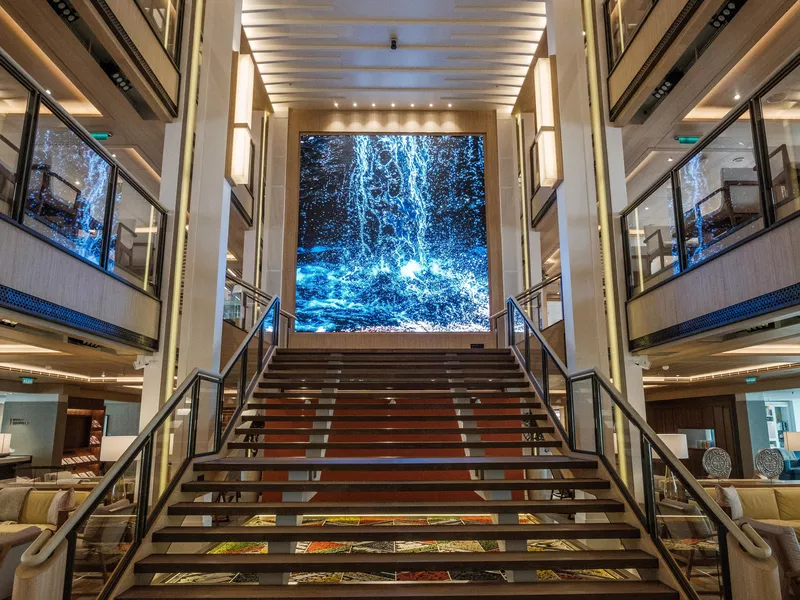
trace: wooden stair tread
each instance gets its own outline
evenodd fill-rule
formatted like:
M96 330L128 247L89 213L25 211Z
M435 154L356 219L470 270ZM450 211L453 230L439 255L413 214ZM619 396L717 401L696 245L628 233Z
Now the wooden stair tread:
M455 583L428 583L406 582L342 584L312 584L277 586L265 586L245 584L219 585L170 585L134 586L116 597L120 600L167 600L187 598L202 600L379 600L387 599L407 600L437 600L441 598L451 600L525 600L533 598L553 598L559 600L607 600L610 596L620 600L678 600L678 593L660 582L606 580L572 581L543 581L532 583L481 582Z
M181 502L169 506L169 515L201 515L220 514L246 516L259 514L270 515L284 514L297 515L382 515L467 514L532 513L570 514L584 512L624 512L625 508L621 502L608 499L560 499L556 500L491 501L411 502L277 502L267 503L263 502L243 503Z
M424 368L420 368L423 363L403 365L401 364L385 365L331 364L316 364L300 365L280 363L274 364L270 363L270 370L281 373L294 372L306 374L317 373L322 373L326 374L332 371L347 373L365 373L371 375L378 373L383 377L394 374L411 374L417 377L424 377L429 374L448 375L455 377L456 373L470 373L474 376L478 375L493 376L499 373L509 373L520 374L521 370L518 364L514 363L494 364L490 363L470 364L436 364L424 363Z
M393 457L331 458L268 458L262 457L222 458L194 461L194 472L213 471L252 471L317 470L321 471L348 470L393 471L452 470L502 470L525 469L595 469L598 463L595 459L558 456L485 457L425 457L413 458Z
M639 550L570 551L556 550L543 552L468 552L436 553L280 554L153 554L140 559L135 565L135 573L170 573L181 572L204 573L227 572L250 573L317 572L431 571L454 570L541 569L564 569L627 568L658 569L658 558Z
M301 450L312 449L347 450L367 449L372 450L393 450L487 448L560 448L563 443L559 440L531 441L518 440L514 441L441 441L395 442L391 441L383 442L257 442L236 441L228 443L228 449L261 449L265 450L288 449L297 449Z
M294 492L303 491L363 493L368 492L391 492L395 493L412 492L486 491L547 490L610 490L610 481L600 478L571 478L565 479L482 480L451 480L439 481L415 480L393 481L191 481L183 483L181 489L186 492L221 492L225 491L254 492Z
M376 436L418 435L465 434L497 435L502 434L541 434L554 433L555 429L553 426L536 426L532 427L465 427L449 430L444 430L440 428L338 428L334 429L324 428L280 428L240 427L235 429L236 435L322 435L355 436L363 435Z
M640 529L624 523L590 523L572 524L501 525L445 525L305 526L236 526L214 527L165 527L153 533L153 542L267 542L290 541L422 541L436 539L459 541L468 540L596 539L635 539L640 537Z
M426 364L424 365L517 365L516 359L512 356L480 357L382 357L338 357L316 358L292 357L277 355L272 359L272 364L307 366L308 365L323 365L336 364L366 366L377 366L396 365L400 366Z
M458 391L450 389L429 391L421 390L410 391L406 390L379 390L357 391L340 391L335 388L336 384L331 383L332 391L305 390L276 392L264 391L257 391L253 393L253 398L299 399L297 400L328 398L364 400L365 399L388 399L397 397L398 399L425 398L473 397L486 398L517 398L536 397L536 392L529 389L520 391L483 392L472 390Z
M329 404L310 404L265 403L249 402L246 408L254 410L334 410L338 411L347 410L381 410L388 409L394 411L474 409L481 410L495 409L500 410L512 410L535 409L541 408L541 403L537 402L509 403L495 403L433 404L429 403L423 404L406 404L402 403L390 404L383 401L379 403Z
M500 372L494 370L486 372L471 369L466 371L456 369L450 370L428 370L412 369L400 371L389 369L378 371L359 371L355 369L344 369L328 368L326 369L306 369L295 371L283 369L276 371L267 371L261 380L266 381L273 379L288 379L293 380L316 377L328 379L335 378L342 380L357 379L363 379L374 381L394 380L399 381L440 380L447 381L454 379L466 381L492 378L497 380L510 379L519 379L523 373L518 369L510 369Z
M314 355L325 354L365 354L369 355L378 354L384 354L388 355L399 354L475 354L479 355L490 354L510 354L509 350L505 348L433 348L408 349L398 348L394 349L380 348L345 348L341 349L319 348L281 348L276 352L279 354L310 354Z
M388 414L382 415L332 415L328 416L312 415L243 415L242 421L260 421L271 422L285 421L292 422L315 421L319 422L332 421L370 422L390 420L404 422L443 421L544 421L548 418L544 413L536 413L528 415L517 414L501 415L454 415L392 415Z

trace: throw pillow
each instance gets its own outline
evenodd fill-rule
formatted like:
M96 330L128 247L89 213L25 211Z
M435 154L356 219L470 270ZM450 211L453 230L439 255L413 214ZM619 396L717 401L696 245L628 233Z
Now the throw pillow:
M732 520L736 521L744 517L743 509L740 497L735 487L731 486L726 488L721 486L716 486L717 496L718 500L721 505L725 504L730 507Z
M59 490L54 496L47 513L47 522L52 525L59 526L58 519L60 511L69 511L74 509L75 505L73 488L66 490Z
M0 490L0 521L8 521L19 522L23 507L27 496L31 489L30 487L7 487Z

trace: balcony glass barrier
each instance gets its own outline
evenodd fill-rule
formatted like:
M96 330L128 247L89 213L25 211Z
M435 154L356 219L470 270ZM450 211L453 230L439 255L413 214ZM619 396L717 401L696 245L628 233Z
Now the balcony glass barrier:
M4 97L0 110L0 215L89 263L107 271L128 284L158 296L162 259L163 233L167 214L89 133L59 107L0 50L0 84Z
M769 167L771 172L770 184L772 191L776 220L782 219L800 211L800 119L797 114L798 106L797 94L800 89L800 68L795 68L786 78L770 89L762 97L763 124L765 128Z
M800 88L800 54L745 103L734 111L654 186L622 212L623 233L628 248L625 254L629 296L640 294L673 277L718 255L761 232L800 214L800 129L796 97Z
M138 286L151 291L158 288L160 246L163 234L162 227L163 215L135 185L119 174L116 181L114 212L112 223L108 268L117 275Z
M177 62L180 43L178 35L183 8L184 0L135 0L139 7L171 58Z
M18 172L20 151L22 145L23 129L30 94L30 90L26 87L10 73L0 68L0 86L3 98L0 104L0 213L7 215L11 212L15 189L19 180Z
M606 4L607 32L608 38L609 66L615 65L628 46L631 40L647 16L651 8L659 0L608 0Z
M26 193L23 223L33 230L95 264L100 265L102 260L104 228L111 178L111 164L89 144L82 139L60 117L45 114L41 109L35 136L32 162Z
M624 218L624 228L627 234L628 259L630 266L628 286L632 293L641 292L680 271L680 262L673 199L672 180L668 179L630 213Z
M755 157L750 120L750 112L746 111L741 118L732 123L677 171L680 191L684 242L689 267L696 264L734 243L747 237L763 227L759 185L759 175Z

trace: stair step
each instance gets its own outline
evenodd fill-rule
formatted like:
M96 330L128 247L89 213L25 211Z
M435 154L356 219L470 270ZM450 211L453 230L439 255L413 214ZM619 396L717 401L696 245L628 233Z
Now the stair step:
M172 585L134 586L116 597L120 600L167 600L189 598L196 600L371 600L529 600L535 598L542 598L558 600L608 600L611 596L617 600L678 600L680 594L659 582L604 580L587 581L544 581L533 583L497 583L493 582L443 583L393 582L389 585L384 583L332 584L312 584L277 586L267 586L244 584L222 585Z
M153 533L153 541L157 543L200 542L261 542L340 541L358 542L373 541L422 541L436 539L456 541L475 540L634 539L640 538L640 529L628 524L585 523L581 524L504 525L450 525L302 526L237 526L215 527L165 527Z
M379 403L347 403L327 404L313 403L309 404L301 403L263 403L251 402L247 405L247 409L258 410L334 410L338 411L347 410L386 410L397 411L470 409L475 410L486 410L490 409L507 410L541 409L541 402L503 403L472 403L456 404L452 403L446 404L435 403L417 404L406 404L402 403L392 404L383 401Z
M473 376L486 376L491 377L500 374L518 374L522 371L517 363L504 363L495 365L491 363L469 364L433 364L425 363L404 365L400 364L387 365L339 364L313 364L301 365L270 362L270 371L277 371L282 373L291 372L306 374L320 373L327 374L333 371L349 374L362 373L373 376L378 373L383 377L392 376L396 374L410 374L416 377L425 377L433 375L456 377L461 374L469 374Z
M316 378L328 379L335 378L342 380L361 379L372 381L401 381L440 380L448 382L452 379L456 379L465 381L491 379L502 381L504 379L518 379L522 376L519 368L502 371L482 371L471 369L467 371L456 369L450 370L446 369L430 370L411 369L399 371L391 369L385 369L378 371L361 371L351 368L339 368L333 367L292 371L283 369L276 371L266 371L261 380L280 379L298 380Z
M425 553L289 554L154 554L137 561L134 569L136 573L275 573L298 572L357 572L364 573L394 571L496 570L503 569L658 569L658 561L656 557L637 550L570 551L557 550L544 552L473 552Z
M305 366L330 365L328 364L355 366L414 366L421 365L443 366L458 365L471 366L518 365L516 359L510 356L494 357L455 357L451 358L437 357L404 358L366 357L318 359L287 357L276 355L270 364Z
M536 391L529 390L511 392L501 391L497 392L463 391L456 391L451 389L438 391L408 391L380 390L353 392L333 390L334 391L318 391L314 390L282 392L259 391L253 392L253 397L260 398L292 399L303 400L309 399L332 398L345 400L384 399L392 399L396 397L403 399L418 399L458 397L478 397L482 399L503 398L536 398Z
M507 470L530 469L596 469L597 463L596 459L574 458L563 456L533 456L529 457L432 457L410 458L385 457L371 458L268 458L262 457L222 458L194 461L194 472L223 471L370 471L374 472L448 470Z
M416 502L310 502L242 503L182 502L171 505L168 510L170 515L219 515L244 516L267 515L322 515L326 516L353 515L384 515L388 516L411 515L456 515L469 514L528 513L532 514L617 513L624 512L625 508L620 501L605 499L566 499L560 500L490 501Z
M361 391L380 391L391 390L414 391L449 390L456 387L469 390L501 390L505 388L515 388L528 389L529 383L525 380L478 382L451 382L447 381L433 382L421 380L407 381L351 381L330 376L327 380L297 380L275 379L264 380L259 384L259 388L310 389L308 390L334 388L340 390Z
M515 414L507 415L476 415L472 416L446 415L350 415L333 415L329 416L307 415L272 415L268 416L256 415L243 415L243 421L286 422L302 422L306 421L317 422L335 421L368 422L391 420L403 422L446 421L542 421L549 420L545 413L535 413L528 415Z
M322 428L280 428L240 427L235 430L236 435L321 435L358 436L362 435L390 437L401 435L433 435L452 434L476 434L485 435L508 434L552 434L556 429L552 426L537 426L533 427L464 427L455 429L427 428L338 428L334 429Z
M567 479L482 480L466 480L422 481L418 480L402 481L236 481L192 481L182 484L182 491L198 493L235 491L236 492L350 492L354 493L379 492L403 493L410 492L491 491L542 490L610 490L610 481L599 478L571 478ZM475 506L482 506L484 502L478 502Z
M345 349L313 348L281 348L276 352L280 355L298 354L315 356L336 354L341 355L355 355L362 354L370 356L375 355L385 355L390 356L407 354L412 355L481 355L479 356L498 354L507 355L511 352L506 348L448 348L414 349L359 348Z
M516 440L518 441L479 441L393 442L237 442L230 442L226 445L232 450L248 449L269 450L288 449L307 450L316 449L339 450L384 450L388 452L395 450L437 449L490 448L562 448L562 442L558 440L532 441Z

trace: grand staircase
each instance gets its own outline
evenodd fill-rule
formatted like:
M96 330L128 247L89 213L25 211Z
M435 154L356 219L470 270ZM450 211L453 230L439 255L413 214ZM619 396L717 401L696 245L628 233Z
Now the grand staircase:
M120 600L182 598L209 599L328 599L397 598L520 599L525 598L675 600L679 593L657 580L659 565L636 520L593 456L570 455L510 350L370 351L277 350L236 426L225 455L196 459L161 520L133 564L136 584L117 596Z

